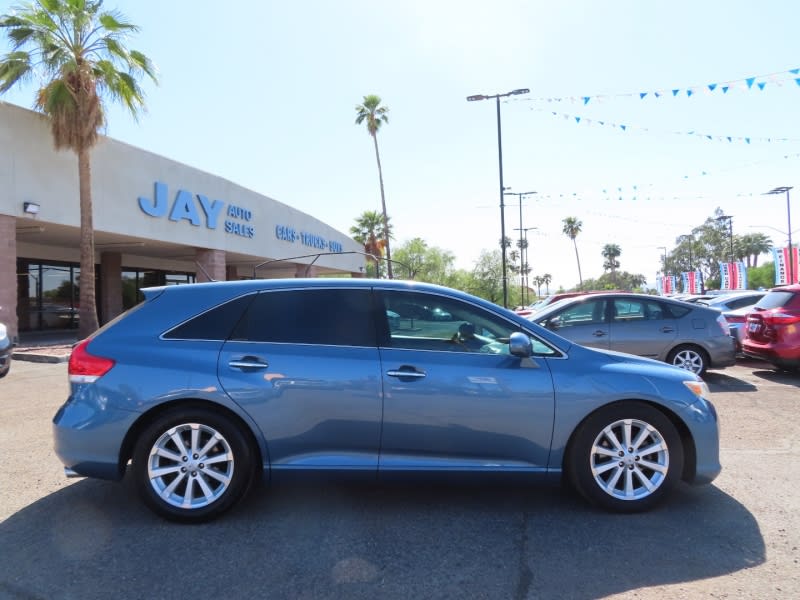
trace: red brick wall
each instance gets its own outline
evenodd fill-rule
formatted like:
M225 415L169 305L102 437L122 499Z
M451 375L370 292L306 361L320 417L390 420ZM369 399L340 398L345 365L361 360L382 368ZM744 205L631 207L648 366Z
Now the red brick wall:
M196 271L196 278L197 282L204 282L209 281L209 277L215 281L225 281L226 277L226 251L218 250L200 249L199 247L196 251L196 261L202 268L198 267Z

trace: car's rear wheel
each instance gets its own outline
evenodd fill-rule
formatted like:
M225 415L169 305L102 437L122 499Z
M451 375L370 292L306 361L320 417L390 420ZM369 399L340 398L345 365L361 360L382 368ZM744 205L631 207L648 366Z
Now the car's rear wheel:
M703 375L707 370L709 363L708 356L704 350L696 346L688 345L684 345L673 349L668 356L666 362L673 365L687 370L698 375Z
M186 522L202 522L218 517L243 497L252 479L253 469L253 454L246 438L239 427L226 417L207 408L177 408L165 413L143 431L135 446L133 456L133 473L137 488L144 501L154 512L167 519Z
M579 493L592 503L607 509L622 512L634 512L649 509L663 499L679 480L683 465L683 450L679 434L669 419L656 408L640 402L623 402L603 408L589 416L576 431L568 452L568 470L571 481Z

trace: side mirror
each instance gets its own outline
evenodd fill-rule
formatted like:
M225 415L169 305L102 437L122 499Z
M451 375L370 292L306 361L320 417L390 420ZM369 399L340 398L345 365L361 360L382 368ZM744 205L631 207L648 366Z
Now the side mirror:
M511 355L521 358L530 358L533 352L531 340L526 334L519 332L513 332L509 339L509 351Z

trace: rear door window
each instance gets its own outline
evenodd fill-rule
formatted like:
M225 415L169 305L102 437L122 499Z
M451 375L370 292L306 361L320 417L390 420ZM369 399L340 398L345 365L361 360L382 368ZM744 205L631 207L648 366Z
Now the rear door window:
M372 294L370 289L297 289L268 291L259 293L237 326L231 338L235 341L266 342L347 346L377 346L374 319L372 313Z

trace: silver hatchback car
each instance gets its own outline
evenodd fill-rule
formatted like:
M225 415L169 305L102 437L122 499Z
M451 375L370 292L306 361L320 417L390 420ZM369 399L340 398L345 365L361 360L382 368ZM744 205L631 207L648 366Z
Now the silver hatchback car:
M699 305L642 294L626 293L608 293L581 296L560 302L529 317L533 321L580 345L624 352L663 361L702 375L709 368L720 368L735 364L735 345L725 318L718 310Z

